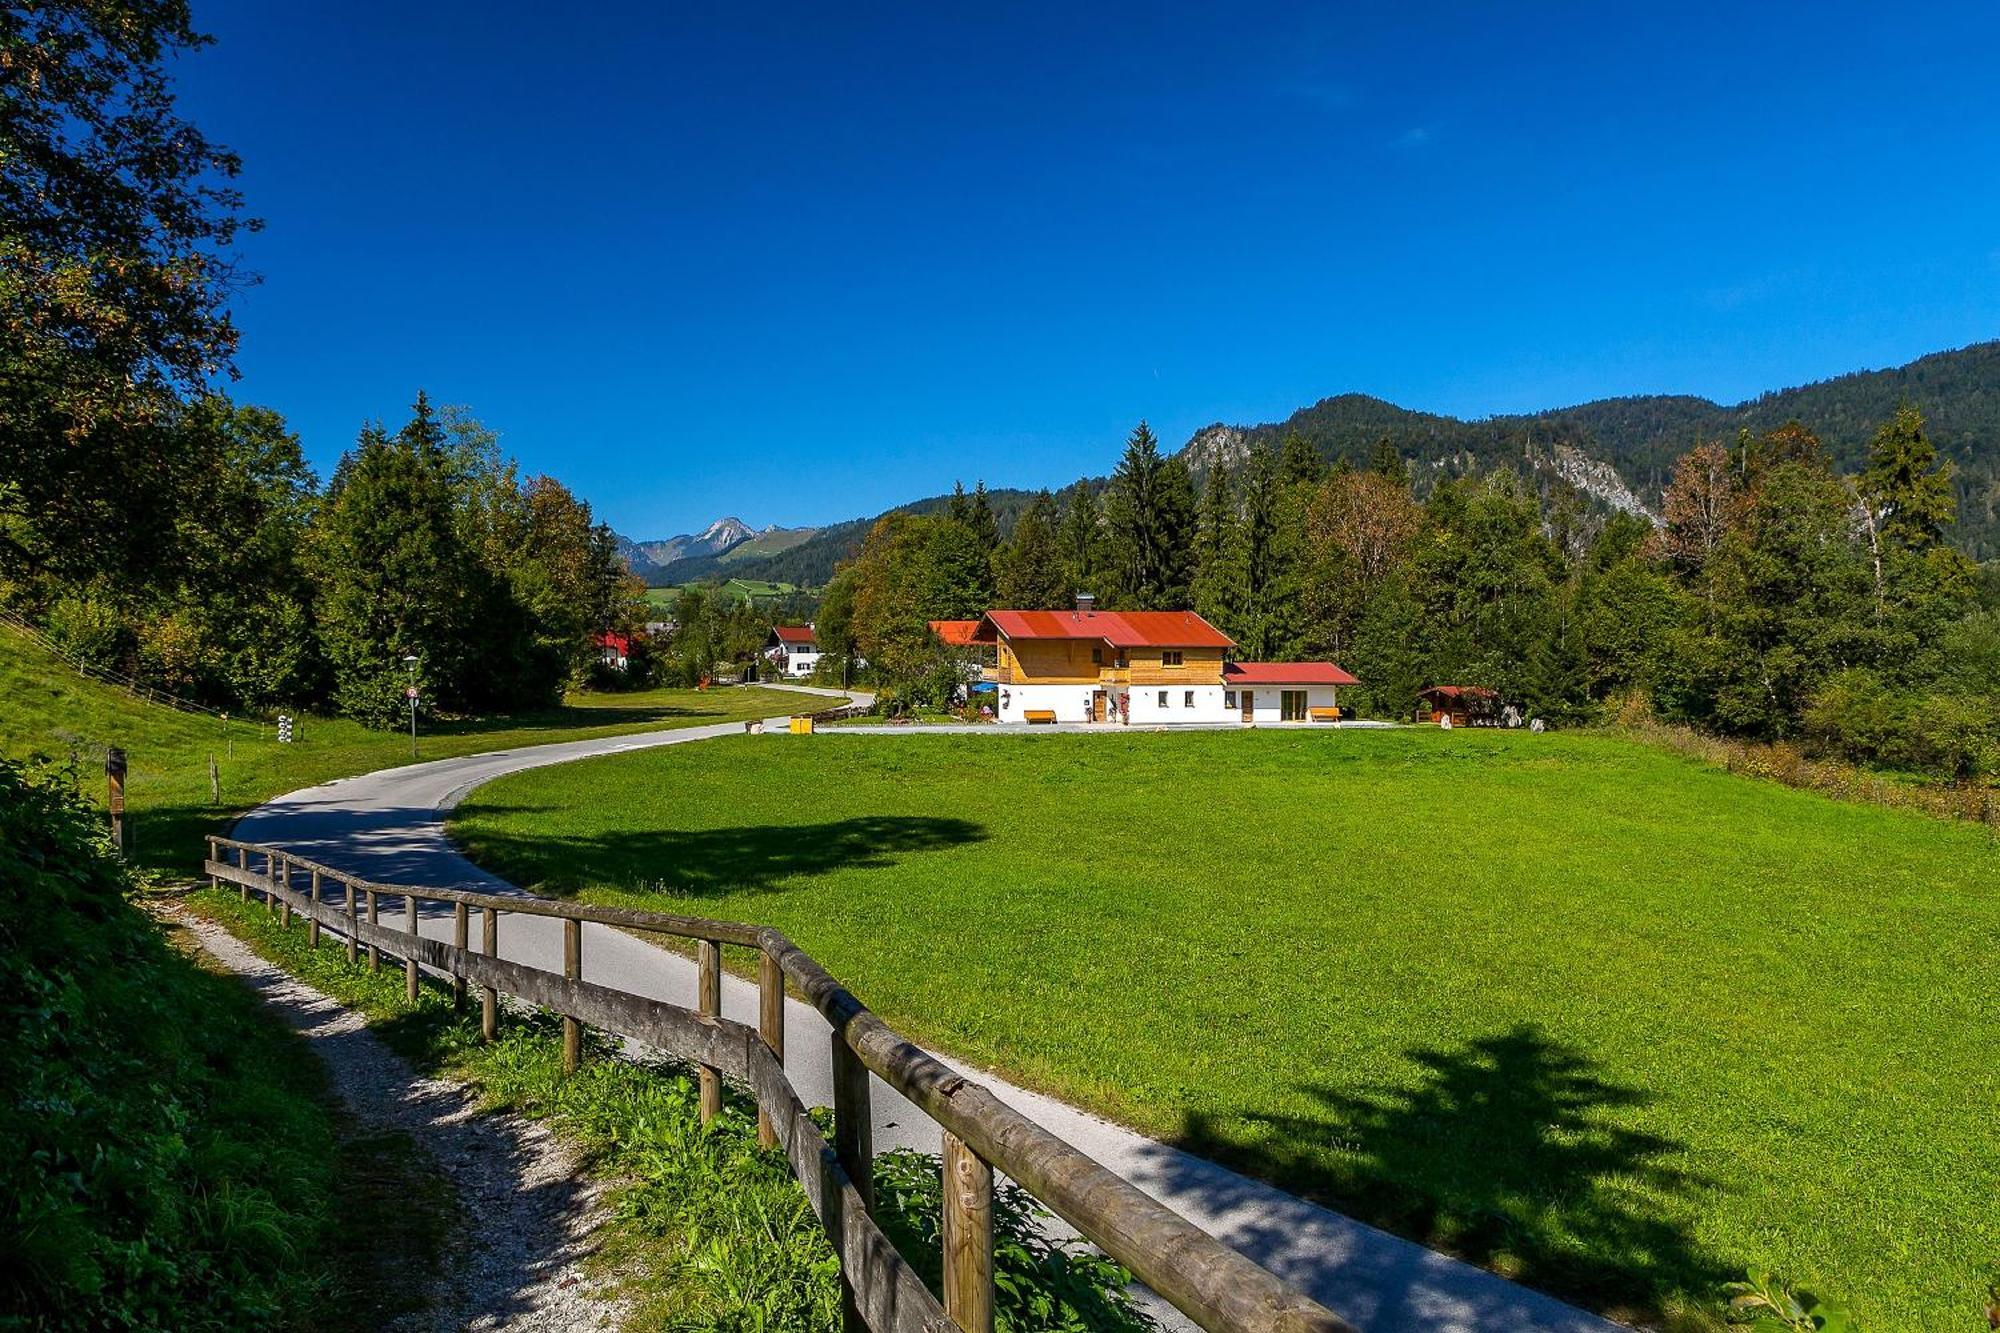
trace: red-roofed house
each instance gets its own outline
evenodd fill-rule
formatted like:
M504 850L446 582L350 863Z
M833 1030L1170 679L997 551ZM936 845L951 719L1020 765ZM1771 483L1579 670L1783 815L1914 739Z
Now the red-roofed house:
M627 670L631 645L629 636L613 632L603 632L597 638L596 643L600 650L600 660L605 667L621 671Z
M994 679L999 687L998 721L1005 722L1115 722L1145 725L1310 720L1333 720L1333 688L1355 680L1330 663L1227 664L1225 658L1234 641L1200 616L1188 611L1097 611L1090 597L1080 595L1076 609L1061 611L991 611L977 625L972 642L995 645Z
M820 655L813 626L776 625L767 643L765 656L785 675L791 677L802 677L810 675L818 662Z

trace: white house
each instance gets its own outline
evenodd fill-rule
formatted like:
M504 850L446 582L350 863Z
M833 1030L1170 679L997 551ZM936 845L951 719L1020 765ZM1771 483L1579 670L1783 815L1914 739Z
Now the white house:
M1226 664L1223 673L1226 709L1245 723L1334 721L1338 720L1337 686L1359 684L1358 679L1331 662L1257 662Z
M1190 611L1097 611L1091 598L1081 595L1073 611L991 611L979 622L970 642L993 646L998 720L1004 723L1082 722L1151 725L1337 721L1334 688L1356 680L1332 663L1228 663L1225 658L1234 641L1200 616Z
M767 643L766 657L787 677L805 677L812 673L821 655L812 626L781 626L775 626Z

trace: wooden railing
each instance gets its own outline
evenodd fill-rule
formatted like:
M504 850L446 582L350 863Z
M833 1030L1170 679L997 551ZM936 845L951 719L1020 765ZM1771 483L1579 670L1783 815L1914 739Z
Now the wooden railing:
M902 1037L782 933L746 924L531 898L371 882L274 847L212 836L204 874L262 896L273 913L304 916L313 948L329 932L344 939L348 959L380 970L384 955L402 960L408 997L416 999L424 967L444 976L460 1003L479 987L484 1038L497 1034L500 994L509 995L562 1016L566 1071L577 1066L585 1023L697 1065L704 1120L720 1111L722 1079L747 1087L757 1106L760 1141L783 1149L841 1263L844 1326L882 1333L989 1333L993 1326L993 1173L1004 1173L1202 1328L1218 1333L1355 1333L1344 1321ZM943 1145L943 1300L933 1295L872 1219L871 1072L940 1125ZM582 925L587 922L697 941L698 983L694 1009L640 996L582 979ZM815 1125L784 1069L784 1001L789 981L830 1023L835 1126L832 1145ZM499 958L499 921L510 913L564 921L563 971L559 974ZM757 951L761 1009L756 1028L721 1017L721 952L726 945ZM450 904L454 929L450 943L419 933L420 902ZM401 905L398 927L383 923L384 900ZM470 943L470 914L480 913L479 945Z

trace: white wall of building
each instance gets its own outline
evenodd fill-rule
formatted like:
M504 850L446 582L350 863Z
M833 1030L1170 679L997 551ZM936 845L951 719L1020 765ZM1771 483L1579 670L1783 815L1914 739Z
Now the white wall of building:
M1236 695L1236 707L1227 711L1240 720L1243 693L1253 697L1253 722L1258 724L1279 723L1282 719L1282 692L1287 689L1304 689L1307 693L1307 708L1331 708L1336 706L1336 688L1331 685L1284 686L1276 685L1260 685L1252 687L1241 687L1230 692Z
M790 649L787 653L784 671L788 677L804 677L812 674L821 656L821 652Z
M1057 684L1020 685L1003 683L998 686L997 720L1001 722L1025 723L1027 711L1055 711L1057 722L1070 723L1091 720L1092 696L1097 687L1089 685Z
M1224 704L1225 690L1221 685L1186 686L1132 685L1129 690L1131 725L1162 725L1223 722L1230 719Z

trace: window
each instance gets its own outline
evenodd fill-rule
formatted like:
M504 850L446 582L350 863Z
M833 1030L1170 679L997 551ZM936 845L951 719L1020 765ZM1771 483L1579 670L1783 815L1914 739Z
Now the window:
M1184 707L1191 709L1195 707L1195 691L1187 690L1184 696Z
M1091 651L1091 659L1093 664L1100 666L1103 664L1103 651L1101 647L1093 647Z
M1158 707L1163 710L1169 707L1169 692L1161 689L1158 693Z
M1306 721L1308 692L1303 690L1286 690L1281 692L1281 721Z
M1238 703L1237 695L1235 691L1226 691L1225 696L1225 707L1229 709L1233 709L1237 707Z
M1176 649L1162 650L1162 667L1179 667L1183 665L1184 661L1183 651Z

